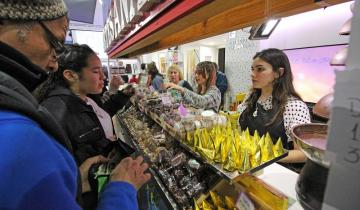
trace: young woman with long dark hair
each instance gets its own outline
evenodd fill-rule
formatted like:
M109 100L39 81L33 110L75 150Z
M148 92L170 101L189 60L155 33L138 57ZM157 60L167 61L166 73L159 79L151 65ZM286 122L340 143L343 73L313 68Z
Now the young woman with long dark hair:
M290 132L292 127L298 124L310 122L310 114L308 108L301 98L295 90L292 82L293 80L290 63L287 56L281 50L270 48L257 53L253 58L252 69L252 89L245 102L238 107L238 110L241 114L239 118L239 124L242 130L249 128L251 134L253 134L256 128L260 135L265 135L268 131L274 142L281 137L284 148L289 149L289 155L280 162L295 163L304 162L306 159L304 154L299 149L295 142L290 138Z

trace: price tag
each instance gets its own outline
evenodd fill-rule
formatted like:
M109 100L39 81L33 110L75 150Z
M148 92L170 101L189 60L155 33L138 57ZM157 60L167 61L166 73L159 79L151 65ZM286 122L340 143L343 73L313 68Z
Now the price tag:
M240 195L237 200L236 204L236 208L240 210L255 210L255 207L253 203L249 197L247 196L245 192L241 192Z
M149 90L152 92L156 91L153 86L149 86Z
M162 95L161 98L163 104L166 105L171 105L172 104L171 99L171 97L167 95Z

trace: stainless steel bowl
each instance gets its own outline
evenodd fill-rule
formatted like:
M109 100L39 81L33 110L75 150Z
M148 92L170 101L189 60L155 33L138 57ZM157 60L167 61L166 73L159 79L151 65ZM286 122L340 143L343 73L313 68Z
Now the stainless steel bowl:
M327 131L328 127L326 124L318 123L310 123L308 124L301 124L294 127L291 132L293 138L297 144L307 157L313 161L323 166L328 168L330 166L330 162L325 160L325 155L327 140Z

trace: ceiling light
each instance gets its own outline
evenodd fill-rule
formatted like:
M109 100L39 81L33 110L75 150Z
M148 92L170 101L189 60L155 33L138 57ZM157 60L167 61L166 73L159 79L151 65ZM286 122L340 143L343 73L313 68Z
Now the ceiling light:
M249 39L251 40L255 40L268 39L271 34L274 30L280 21L280 19L271 19L265 23L251 27Z

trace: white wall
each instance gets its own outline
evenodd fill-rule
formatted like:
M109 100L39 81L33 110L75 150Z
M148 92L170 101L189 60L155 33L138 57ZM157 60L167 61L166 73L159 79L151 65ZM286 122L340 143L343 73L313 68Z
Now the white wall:
M249 28L245 29L236 31L230 33L225 46L225 73L227 77L229 85L227 92L227 96L233 99L236 94L240 92L248 92L251 86L251 68L252 58L254 54L258 51L259 47L259 41L253 41L248 39L249 35Z
M188 60L189 54L194 52L195 49L195 51L199 57L199 59L196 58L196 62L198 63L200 58L199 51L200 53L200 48L199 46L195 46L183 45L185 46L181 46L180 49L182 53L184 60L183 67L183 71L184 79L191 83L192 85L192 75L191 75L194 69L189 69L188 65L187 65L189 61Z
M92 48L95 52L97 52L99 57L102 58L108 58L107 54L104 51L103 38L103 34L102 32L86 31L81 31L73 30L72 32L73 42L75 43L82 44L86 44Z
M343 24L352 16L350 9L351 2L341 4L323 9L316 10L288 17L282 19L268 40L254 41L248 40L249 33L249 28L242 30L235 31L226 42L225 51L225 71L231 88L227 91L227 95L232 98L239 92L248 92L251 86L251 72L250 70L252 59L256 52L268 48L272 48L287 49L329 45L348 43L350 36L340 36L338 33Z
M200 61L206 61L217 62L218 58L218 49L215 47L200 46ZM210 60L208 59L209 57L210 59Z
M352 16L350 9L351 2L341 4L337 5L304 13L288 17L282 19L279 24L271 35L269 39L260 41L260 49L272 48L287 49L308 47L315 46L330 45L348 43L349 39L349 36L340 36L338 33L343 24Z

